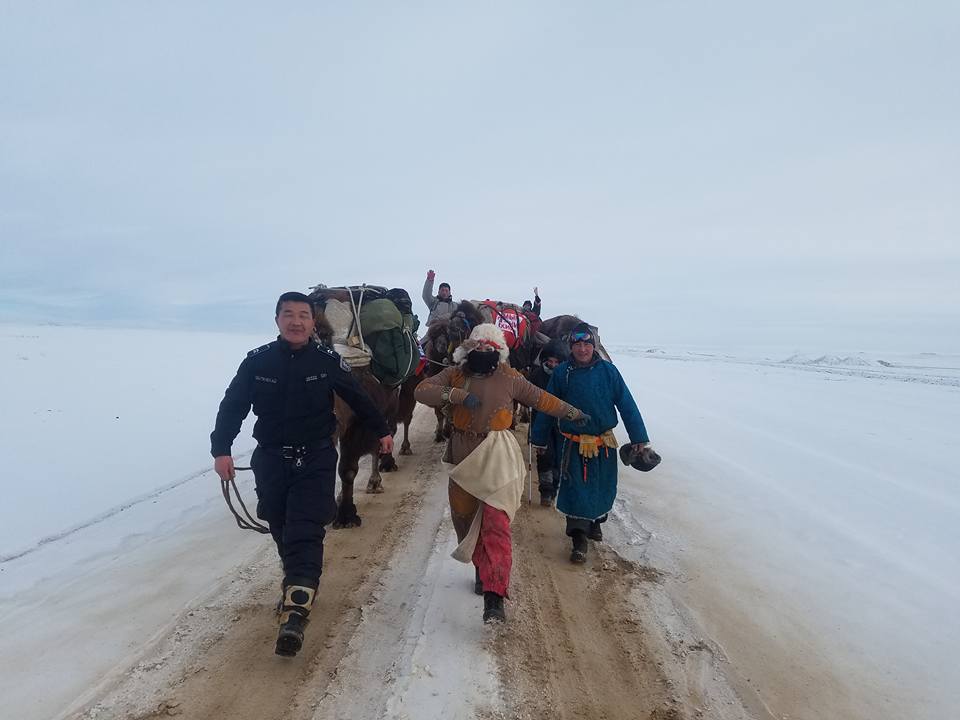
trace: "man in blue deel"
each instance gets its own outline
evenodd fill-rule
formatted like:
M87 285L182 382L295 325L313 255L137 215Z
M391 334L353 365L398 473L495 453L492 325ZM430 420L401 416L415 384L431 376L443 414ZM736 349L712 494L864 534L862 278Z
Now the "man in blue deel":
M539 453L547 447L552 424L558 422L562 440L559 448L560 482L556 508L566 516L566 533L572 540L571 562L585 563L588 546L587 538L602 541L601 527L613 505L617 491L618 464L617 442L613 432L618 423L617 410L622 418L631 443L629 454L636 459L632 464L640 469L643 463L655 465L659 458L649 445L649 438L639 410L619 371L611 362L602 359L597 352L595 331L586 323L579 323L569 334L571 358L554 370L547 388L548 392L582 410L590 417L585 427L580 427L569 421L539 414L533 422L532 441Z

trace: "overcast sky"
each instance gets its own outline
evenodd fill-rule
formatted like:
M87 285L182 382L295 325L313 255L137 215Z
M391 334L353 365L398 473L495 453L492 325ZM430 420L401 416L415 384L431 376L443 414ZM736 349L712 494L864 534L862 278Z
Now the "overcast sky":
M844 344L846 349L960 350L960 5L954 2L693 3L671 2L297 3L0 2L0 319L269 330L277 294L315 284L371 283L406 287L416 299L429 266L462 297L522 301L539 284L546 316L573 311L598 324L608 342Z

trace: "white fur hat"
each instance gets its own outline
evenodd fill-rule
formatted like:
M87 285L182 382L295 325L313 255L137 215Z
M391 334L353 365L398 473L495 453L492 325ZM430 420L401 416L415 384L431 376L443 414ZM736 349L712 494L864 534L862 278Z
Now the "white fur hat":
M500 353L500 362L508 362L509 356L509 350L503 332L496 325L489 323L484 323L476 326L471 333L468 340L464 341L454 352L453 359L456 364L460 365L464 364L468 353L476 349L488 350L495 349Z

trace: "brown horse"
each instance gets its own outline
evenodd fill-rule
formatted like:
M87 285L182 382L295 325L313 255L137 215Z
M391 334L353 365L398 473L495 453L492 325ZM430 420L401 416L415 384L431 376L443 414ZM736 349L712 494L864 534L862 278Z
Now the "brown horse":
M402 423L404 428L403 439L399 453L401 455L413 455L409 439L409 430L416 404L416 400L414 396L415 389L426 376L426 369L410 377L401 385L399 398L398 423Z
M508 337L513 336L510 347L509 362L510 366L525 376L529 374L542 348L550 339L542 330L535 331L527 313L523 313L521 305L487 300L485 301L473 301L486 322L493 323L504 329ZM519 320L518 316L527 315L526 320Z
M341 489L338 499L338 511L333 524L335 528L358 527L361 523L354 500L354 484L358 472L360 459L367 454L371 456L371 473L366 489L367 493L382 493L381 460L379 453L379 441L376 434L359 421L347 403L335 395L334 411L337 418L337 429L332 440L339 445L338 475L341 481ZM352 368L355 378L387 420L392 432L395 432L400 392L399 388L389 388L378 381L368 366ZM318 341L329 347L333 346L334 331L320 306L315 317L315 330ZM313 297L319 304L327 298L345 294L344 290L323 288L314 292Z
M427 366L424 374L429 377L437 374L453 363L453 351L468 338L474 327L484 322L483 317L475 306L469 301L461 301L449 318L434 321L428 328L425 343L425 353L427 360ZM440 409L435 409L437 424L435 432L435 442L442 442L449 437L449 421Z
M363 423L358 420L349 406L337 396L335 402L335 412L338 422L338 428L335 438L339 443L339 454L338 473L341 480L341 490L338 500L338 510L334 528L356 527L362 524L354 500L354 483L358 472L360 459L366 455L371 455L371 473L366 489L367 493L382 493L381 460L379 453L379 438ZM367 367L355 368L353 372L357 380L387 419L393 433L395 432L400 388L389 388L381 384Z

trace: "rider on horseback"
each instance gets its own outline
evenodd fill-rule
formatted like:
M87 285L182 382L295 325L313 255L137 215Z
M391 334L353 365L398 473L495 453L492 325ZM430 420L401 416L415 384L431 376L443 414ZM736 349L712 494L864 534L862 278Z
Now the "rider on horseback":
M541 299L538 293L538 287L534 287L534 301L525 300L522 305L523 312L530 324L530 330L532 334L538 333L542 324L541 315Z
M422 291L422 297L429 311L426 323L428 327L434 320L445 319L451 315L456 305L453 300L450 285L444 282L440 284L437 295L433 295L433 287L435 276L435 270L429 269Z

